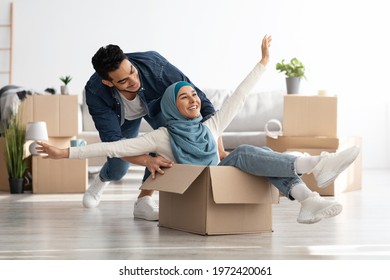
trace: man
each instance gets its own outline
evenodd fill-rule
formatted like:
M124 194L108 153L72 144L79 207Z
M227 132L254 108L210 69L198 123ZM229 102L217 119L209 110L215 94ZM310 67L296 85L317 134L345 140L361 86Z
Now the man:
M86 102L102 142L111 142L126 138L132 138L138 135L141 119L144 118L154 130L165 125L165 120L162 115L160 105L161 97L168 86L177 81L185 80L192 83L182 72L158 53L153 51L124 54L122 50L115 44L100 48L92 58L92 63L96 72L91 76L85 87ZM108 158L97 176L83 197L83 203L85 207L89 208L98 206L102 193L110 181L119 180L127 173L129 166L128 162L119 158ZM151 197L154 191L142 190L134 206L134 217L149 220L158 220L158 207ZM154 179L155 172L163 173L160 167L170 167L173 163L163 158L146 155L130 158L131 163L146 166L144 181L151 174ZM202 103L201 113L204 118L212 115L215 111L214 107L202 91L196 88ZM226 156L221 139L219 139L219 151L222 158Z

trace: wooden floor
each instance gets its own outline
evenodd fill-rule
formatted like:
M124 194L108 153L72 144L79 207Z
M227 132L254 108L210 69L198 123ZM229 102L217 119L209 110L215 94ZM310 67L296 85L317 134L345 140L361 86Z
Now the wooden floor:
M215 236L202 236L158 227L157 223L134 219L132 215L133 205L138 193L138 189L143 173L140 169L130 172L121 182L110 184L99 207L94 209L84 209L81 203L82 194L51 195L40 195L28 193L17 195L0 192L0 259L7 260L23 259L28 260L119 260L134 259L141 260L162 259L191 260L235 259L300 260L319 259L336 260L377 259L390 260L390 170L367 170L363 172L363 189L359 191L340 194L336 198L344 204L344 210L338 217L326 220L314 225L303 225L296 222L299 207L298 203L282 198L279 204L273 206L273 233Z

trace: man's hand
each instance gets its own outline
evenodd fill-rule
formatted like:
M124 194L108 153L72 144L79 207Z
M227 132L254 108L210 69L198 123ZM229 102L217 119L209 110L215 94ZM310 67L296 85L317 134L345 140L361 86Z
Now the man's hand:
M121 158L135 164L147 167L151 174L152 179L155 179L156 173L156 172L160 174L164 174L164 171L160 168L169 168L173 166L174 162L171 161L164 158L165 157L159 156L154 157L147 155L141 155L143 156L125 157Z
M157 172L160 174L164 174L164 171L160 168L168 168L172 167L174 163L172 161L168 160L161 156L151 157L153 156L148 156L146 160L146 165L145 165L151 173L152 179L155 179L156 175L156 171Z

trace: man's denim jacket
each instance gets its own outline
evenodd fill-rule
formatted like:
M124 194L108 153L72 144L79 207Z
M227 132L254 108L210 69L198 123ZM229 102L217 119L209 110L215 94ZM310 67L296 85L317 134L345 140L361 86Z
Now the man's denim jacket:
M190 80L177 68L158 53L153 50L148 52L142 52L126 54L131 63L137 68L141 83L141 87L138 94L147 111L147 115L143 117L151 126L154 129L165 125L165 121L162 115L160 107L161 97L168 86L178 81L186 81L192 84ZM119 95L118 91L114 88L109 87L103 84L100 76L95 72L90 78L85 87L86 102L89 110L102 141L107 142L116 141L125 138L137 137L141 119L131 120L125 120L123 102ZM204 93L195 86L195 88L201 100L201 114L205 117L212 115L215 111L213 106Z

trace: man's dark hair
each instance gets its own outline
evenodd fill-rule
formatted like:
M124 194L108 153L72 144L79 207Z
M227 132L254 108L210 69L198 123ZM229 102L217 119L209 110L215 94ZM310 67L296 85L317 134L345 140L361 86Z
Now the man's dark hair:
M104 47L101 47L92 58L92 63L95 70L99 75L103 79L111 81L111 79L108 74L110 72L118 69L121 62L125 59L127 59L127 57L120 48L119 46L110 44Z

